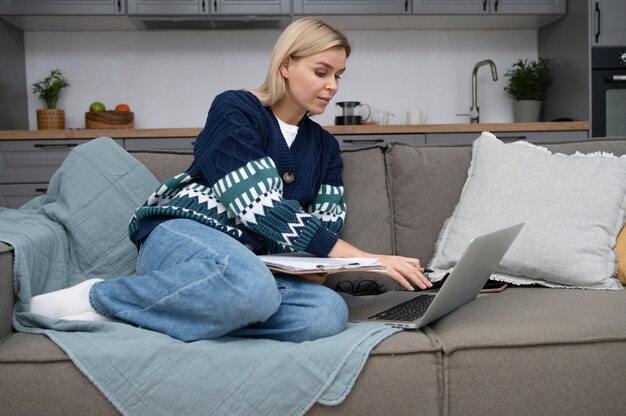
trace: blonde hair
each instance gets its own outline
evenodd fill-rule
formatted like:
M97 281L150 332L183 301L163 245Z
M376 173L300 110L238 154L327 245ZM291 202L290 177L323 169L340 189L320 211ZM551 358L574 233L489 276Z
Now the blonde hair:
M285 96L286 92L285 81L280 71L280 67L284 60L290 57L297 58L311 56L334 47L343 48L346 52L346 57L350 55L351 47L345 35L336 29L321 21L313 18L302 18L291 23L283 32L274 46L268 72L265 81L260 87L250 90L266 106L271 106Z

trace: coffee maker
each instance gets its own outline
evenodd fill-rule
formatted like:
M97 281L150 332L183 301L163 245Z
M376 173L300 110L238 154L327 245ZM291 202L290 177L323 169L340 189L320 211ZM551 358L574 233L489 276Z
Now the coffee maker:
M335 125L360 125L369 118L371 111L370 106L366 104L363 104L357 101L344 101L335 103L339 108L338 112L335 118Z

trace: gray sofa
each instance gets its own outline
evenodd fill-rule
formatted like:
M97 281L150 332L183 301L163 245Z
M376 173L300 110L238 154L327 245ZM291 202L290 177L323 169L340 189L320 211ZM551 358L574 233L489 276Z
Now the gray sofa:
M607 291L514 287L497 294L483 295L471 303L421 330L401 332L390 337L375 348L348 398L338 406L315 405L308 413L315 415L623 415L626 411L626 396L623 392L626 376L626 298L626 291ZM411 145L394 143L386 146L344 151L346 197L349 208L343 238L368 251L415 256L427 262L433 254L434 245L443 223L452 213L466 178L471 156L471 145ZM12 328L11 315L14 302L12 282L12 248L0 242L0 413L7 415L113 415L119 413L60 349L43 335L16 333ZM135 152L135 156L161 179L184 170L191 161L191 155L159 152ZM587 141L552 144L548 148L566 153L603 150L617 154L626 154L626 139L596 139ZM378 280L378 291L399 289L392 281L382 277L341 273L332 276L326 284L334 288L339 281L362 278Z

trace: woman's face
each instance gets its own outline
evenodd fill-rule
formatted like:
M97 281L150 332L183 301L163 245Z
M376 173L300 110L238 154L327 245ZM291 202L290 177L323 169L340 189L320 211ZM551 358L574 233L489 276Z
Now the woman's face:
M320 114L324 112L327 106L338 90L338 83L341 75L345 70L347 56L344 47L333 47L317 54L296 59L288 58L281 67L281 72L286 81L287 94L285 98L290 106L302 115L305 113Z

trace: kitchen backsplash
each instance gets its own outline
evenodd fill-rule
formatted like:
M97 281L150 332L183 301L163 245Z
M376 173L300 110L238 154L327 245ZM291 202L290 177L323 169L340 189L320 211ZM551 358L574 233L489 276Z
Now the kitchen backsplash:
M258 86L264 79L272 46L281 32L274 30L228 31L96 32L24 32L27 86L41 80L53 69L59 68L72 85L64 93L57 107L66 110L66 128L84 128L84 115L93 101L100 101L110 109L121 103L127 103L135 113L135 128L198 127L203 125L207 110L214 96L224 90ZM519 57L537 58L537 32L533 30L411 30L394 31L356 30L346 32L353 45L346 72L341 79L339 92L324 114L315 118L322 125L333 125L337 101L362 101L394 114L389 124L405 124L407 110L421 110L427 115L429 123L445 123L468 122L470 117L456 114L468 113L471 102L471 73L475 62L490 58L497 64L499 80L494 82L487 67L478 70L478 100L481 122L512 122L511 101L503 89L508 79L503 75ZM28 93L29 129L36 129L35 109L42 107L35 96Z

